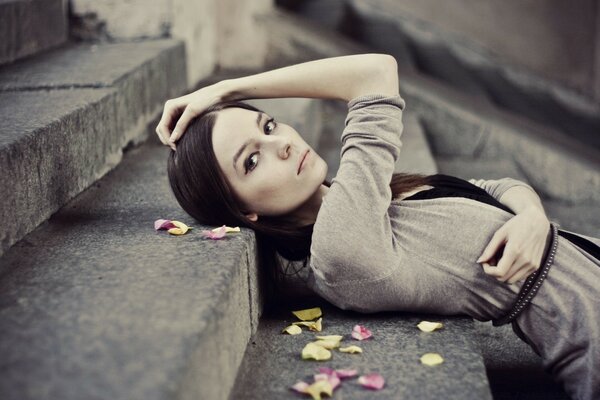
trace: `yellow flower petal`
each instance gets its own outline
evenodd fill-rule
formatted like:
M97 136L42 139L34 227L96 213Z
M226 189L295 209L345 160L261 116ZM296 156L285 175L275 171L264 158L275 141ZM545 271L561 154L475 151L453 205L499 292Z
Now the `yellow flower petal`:
M318 340L312 343L321 346L327 349L332 349L336 348L340 346L340 341L338 340L334 340L331 339L327 340Z
M283 329L282 333L287 333L291 335L296 335L301 333L302 331L302 330L299 326L293 325L291 325Z
M176 227L177 228L172 228L168 230L169 233L175 235L181 235L185 234L188 230L192 229L192 228L181 222L177 221L171 221Z
M323 360L329 360L331 357L331 352L323 347L316 344L312 342L310 342L303 348L302 353L302 359L312 359L320 361Z
M444 361L440 354L436 353L425 353L421 358L421 363L422 363L429 366L433 366L441 364Z
M318 332L322 331L322 318L320 318L315 322L314 326L310 326L309 329L314 331L318 331Z
M321 393L325 393L330 397L332 396L333 390L331 383L327 380L318 380L306 388L306 393L310 394L314 400L322 400Z
M308 327L311 331L322 331L322 318L320 318L316 321L307 321L297 322L291 323L294 325L304 326Z
M351 354L358 353L363 353L362 348L359 348L361 347L354 345L353 345L345 347L339 349L340 352L349 353L353 353Z
M240 232L240 228L238 227L233 228L231 227L226 226L225 228L225 232L227 233L232 232ZM218 230L222 228L218 227L211 230L214 232L218 231Z
M443 328L443 324L438 322L421 321L417 326L421 331L426 332L431 332L437 329Z
M333 340L340 341L344 338L343 337L342 335L318 335L314 336L318 339L325 340Z
M301 320L303 321L314 320L314 319L322 316L322 312L319 306L315 308L307 309L295 311L292 311L293 314Z

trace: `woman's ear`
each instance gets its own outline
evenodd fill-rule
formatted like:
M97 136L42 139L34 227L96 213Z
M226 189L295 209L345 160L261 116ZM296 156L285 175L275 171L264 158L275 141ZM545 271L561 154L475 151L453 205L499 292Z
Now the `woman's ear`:
M256 222L258 218L258 215L255 213L249 213L245 215L247 216L246 217L250 220L254 222Z

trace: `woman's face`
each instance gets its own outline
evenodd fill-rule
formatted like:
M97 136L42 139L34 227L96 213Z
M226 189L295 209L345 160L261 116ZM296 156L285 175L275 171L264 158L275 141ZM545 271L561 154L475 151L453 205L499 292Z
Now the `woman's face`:
M302 138L295 129L290 126L272 119L270 115L240 108L227 108L218 112L212 135L213 147L219 166L226 177L230 188L242 202L241 207L246 213L271 216L284 215L301 209L310 202L321 189L321 185L327 174L327 164ZM301 158L307 150L309 151L299 174L298 169ZM256 220L254 216L249 216L251 220Z

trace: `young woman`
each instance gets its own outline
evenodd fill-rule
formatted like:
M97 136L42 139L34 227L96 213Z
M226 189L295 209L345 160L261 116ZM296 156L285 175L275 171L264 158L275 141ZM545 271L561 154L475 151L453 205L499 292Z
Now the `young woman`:
M467 181L446 175L393 174L395 163L401 155L402 114L406 103L399 94L397 64L393 57L381 54L363 54L317 60L218 83L167 102L156 132L163 143L172 147L168 160L168 174L173 191L182 208L201 224L250 227L256 234L261 265L273 276L276 287L280 272L277 256L309 263L309 287L339 308L365 312L392 310L467 315L481 321L493 320L496 325L511 322L516 333L542 357L545 366L575 399L600 399L600 239L561 230L546 217L540 199L528 184L511 178ZM300 97L344 100L349 106L342 136L341 163L335 179L326 182L327 164L302 138L295 129L240 101L240 99Z

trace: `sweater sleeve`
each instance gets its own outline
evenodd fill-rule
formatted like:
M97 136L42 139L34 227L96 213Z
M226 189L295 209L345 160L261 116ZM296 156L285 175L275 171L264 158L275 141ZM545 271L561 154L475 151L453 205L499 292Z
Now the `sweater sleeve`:
M390 183L402 144L400 138L403 130L402 117L405 102L399 95L391 96L372 94L357 97L348 102L348 111L342 136L341 159L337 175L333 178L328 192L324 198L313 229L311 249L311 267L316 277L330 285L352 282L363 282L378 278L390 272L390 265L396 258L395 244L388 211L392 197Z
M489 194L497 200L500 201L501 196L510 188L516 186L524 186L532 191L537 194L533 188L525 182L516 179L505 177L507 178L503 178L495 180L474 179L470 179L469 182L485 190Z

